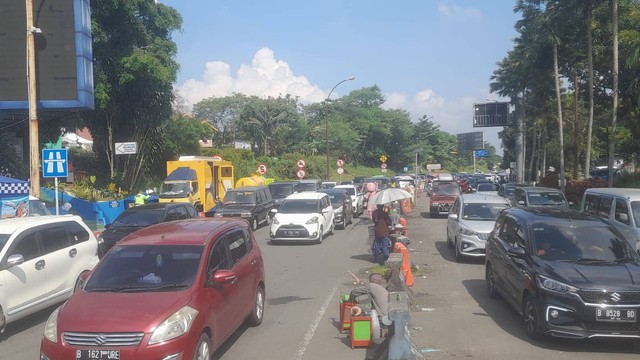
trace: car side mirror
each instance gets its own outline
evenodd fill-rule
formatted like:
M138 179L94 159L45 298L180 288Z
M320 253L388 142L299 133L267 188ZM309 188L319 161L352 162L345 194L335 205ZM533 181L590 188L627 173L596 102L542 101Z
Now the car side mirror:
M229 284L230 283L232 284L237 282L237 277L234 271L225 269L221 270L219 270L214 273L209 281L215 285Z
M323 214L325 214L329 212L329 208L324 208L322 211Z
M516 246L518 247L513 247L507 250L508 255L517 258L524 258L526 253L525 249L522 247Z
M23 263L24 263L24 259L23 255L19 254L15 254L10 256L9 257L7 260L7 266L8 268L19 265Z
M448 219L452 221L458 221L458 216L459 215L455 214L450 213L449 215L448 213Z

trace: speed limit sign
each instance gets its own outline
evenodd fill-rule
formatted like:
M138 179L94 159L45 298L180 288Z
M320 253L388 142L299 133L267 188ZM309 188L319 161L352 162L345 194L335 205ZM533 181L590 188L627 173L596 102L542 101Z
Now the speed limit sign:
M305 170L301 169L299 169L296 173L296 174L299 179L303 179L306 175L306 174Z
M260 175L264 175L266 174L268 170L266 165L264 164L260 164L257 170Z
M340 168L337 168L337 173L341 175L344 173L344 169L342 167L338 167Z
M338 159L336 163L338 167L343 167L344 165L344 160L340 159Z

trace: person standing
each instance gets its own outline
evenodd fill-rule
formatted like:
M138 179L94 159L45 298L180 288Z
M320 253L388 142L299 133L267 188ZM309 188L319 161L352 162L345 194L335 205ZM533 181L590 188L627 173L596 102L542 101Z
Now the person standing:
M141 190L134 196L134 205L137 206L145 204L145 202L151 197L145 193Z
M390 227L394 225L388 214L384 210L384 205L379 204L372 214L372 218L374 225L375 238L373 246L374 258L374 262L383 265L389 257L390 247L391 246L389 237L390 233Z

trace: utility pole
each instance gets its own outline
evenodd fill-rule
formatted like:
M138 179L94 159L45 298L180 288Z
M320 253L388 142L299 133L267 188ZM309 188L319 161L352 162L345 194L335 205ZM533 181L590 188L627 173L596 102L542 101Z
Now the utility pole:
M26 37L27 59L27 84L29 111L29 126L30 170L30 194L38 198L40 194L40 164L39 141L39 127L37 111L36 63L35 58L35 33L42 31L34 27L33 20L33 0L26 0Z
M524 91L523 93L523 97L516 102L517 129L516 134L515 152L516 162L516 183L523 183L524 179L524 112Z

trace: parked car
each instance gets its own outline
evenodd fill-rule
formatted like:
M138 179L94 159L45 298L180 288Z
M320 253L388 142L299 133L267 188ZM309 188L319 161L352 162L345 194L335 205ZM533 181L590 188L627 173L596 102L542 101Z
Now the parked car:
M269 213L275 204L268 186L250 186L227 190L224 196L223 202L216 207L215 212L208 212L204 215L208 217L240 217L250 222L251 228L255 231L261 223L268 224L269 220Z
M274 201L274 205L273 208L279 208L279 207L286 197L294 193L298 192L299 181L292 181L290 182L274 182L268 185L272 197Z
M352 202L352 206L354 210L356 216L360 216L364 211L364 194L360 191L358 186L354 185L339 185L334 188L341 189L345 190L350 197Z
M328 194L316 192L303 192L288 196L279 209L273 209L274 215L270 227L270 238L273 243L288 241L310 241L320 243L323 241L325 235L333 235L335 228L335 214Z
M479 194L496 195L498 194L498 190L499 186L497 184L490 182L486 183L484 182L482 183L478 183L475 192Z
M570 204L563 193L559 190L551 188L541 187L520 187L515 189L512 201L513 205L523 206L527 207L534 206L545 206L569 208Z
M345 229L347 225L353 223L354 211L351 198L344 189L323 189L318 191L320 192L328 194L333 208L334 209L335 223L336 226L340 226L340 228Z
M640 260L637 254L618 230L605 220L572 210L557 208L530 208L514 207L501 213L487 243L485 274L489 297L500 295L523 316L527 335L534 340L545 333L557 337L576 338L637 338L640 334L637 324L640 307Z
M235 219L191 219L182 221L157 224L146 228L126 237L103 258L82 287L64 304L53 312L46 322L41 347L41 359L207 359L244 323L254 326L260 325L263 319L265 298L265 284L263 260L260 249L246 221Z
M459 185L453 181L447 182L437 181L433 183L430 198L430 215L433 217L443 214L448 214L450 211L453 204L458 196L462 194Z
M298 191L302 192L309 191L316 191L322 188L322 180L318 179L301 179L299 182Z
M585 191L582 201L581 211L601 217L610 221L619 230L625 234L629 234L629 238L634 249L640 249L640 189L622 188L590 188Z
M504 183L502 184L501 184L498 190L498 195L507 198L512 198L516 188L521 187L527 187L527 185L525 184L513 183Z
M113 246L129 234L148 226L162 222L199 217L196 209L191 203L150 203L129 208L117 217L112 224L107 224L104 231L98 236L99 252L100 257L104 256Z
M494 227L496 219L501 210L511 207L510 203L507 199L494 195L472 194L461 194L456 200L448 216L447 223L447 246L455 250L455 258L458 262L462 261L464 257L483 257L485 254L485 245L491 231Z
M0 334L7 325L36 312L66 300L72 295L83 273L91 271L98 262L98 243L92 232L78 216L65 215L67 216L47 216L12 218L0 221Z

